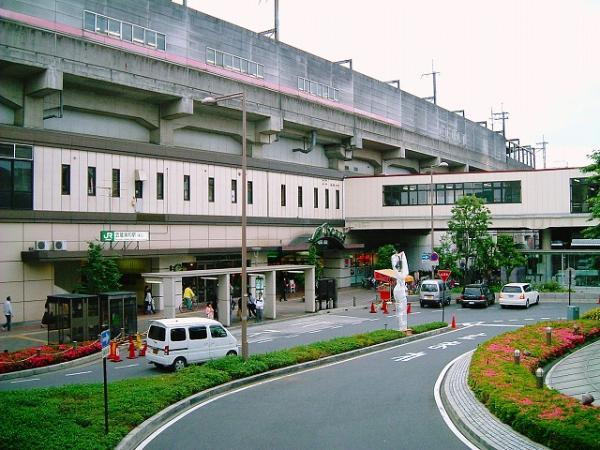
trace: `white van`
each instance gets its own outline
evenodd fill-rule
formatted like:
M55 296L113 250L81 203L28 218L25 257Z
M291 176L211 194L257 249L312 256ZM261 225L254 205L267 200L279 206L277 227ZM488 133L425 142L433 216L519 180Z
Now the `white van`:
M165 319L152 321L148 329L146 359L159 367L169 367L176 371L181 369L190 363L195 363L230 355L239 355L239 346L236 339L219 321L203 318L181 318L179 319Z

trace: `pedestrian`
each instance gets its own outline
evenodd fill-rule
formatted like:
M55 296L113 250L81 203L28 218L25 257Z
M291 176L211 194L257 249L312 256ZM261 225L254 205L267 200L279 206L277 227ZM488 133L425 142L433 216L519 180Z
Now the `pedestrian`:
M193 291L190 286L189 286L185 288L183 295L183 301L188 310L192 311L192 304L193 306L192 299L193 299L195 295Z
M287 301L287 296L288 282L286 277L284 277L282 278L281 289L281 296L279 300L280 302L283 301Z
M264 301L261 293L260 291L255 301L256 312L255 317L256 322L262 322L263 318Z
M254 296L252 294L251 290L248 290L248 296L247 305L249 318L256 317L256 300Z
M237 300L237 317L241 322L242 312L242 297L239 297Z
M206 314L207 318L213 320L214 318L214 310L211 304L212 303L207 303L206 310Z
M145 290L145 297L144 301L146 309L146 313L149 314L154 314L155 312L154 304L154 300L152 296L151 289L148 285L146 285Z
M4 303L4 314L6 318L6 322L2 327L3 330L10 331L11 329L11 322L13 311L12 312L11 297L9 296L8 295Z

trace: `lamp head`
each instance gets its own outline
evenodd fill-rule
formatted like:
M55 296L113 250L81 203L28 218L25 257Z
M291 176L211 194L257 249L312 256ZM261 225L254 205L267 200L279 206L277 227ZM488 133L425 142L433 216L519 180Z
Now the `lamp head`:
M217 100L213 97L211 96L207 96L200 100L201 104L209 106L213 106L217 105Z

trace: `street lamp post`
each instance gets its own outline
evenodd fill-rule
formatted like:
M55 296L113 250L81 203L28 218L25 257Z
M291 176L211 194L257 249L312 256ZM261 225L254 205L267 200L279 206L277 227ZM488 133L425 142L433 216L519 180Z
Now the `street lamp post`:
M433 165L428 168L430 172L430 196L431 230L430 229L431 247L430 258L433 253L434 251L434 200L433 177L434 169L441 167L448 167L448 162L443 161L438 164ZM430 259L431 267L431 279L434 279L434 268L433 261Z
M241 223L241 258L242 262L241 271L241 294L242 298L241 327L242 353L242 358L247 360L248 356L247 321L247 237L246 239L247 223L246 207L247 201L247 183L246 179L247 173L247 148L246 141L247 131L246 108L246 96L244 92L229 95L214 97L206 97L201 100L201 104L213 106L222 101L241 98L242 114L242 200Z

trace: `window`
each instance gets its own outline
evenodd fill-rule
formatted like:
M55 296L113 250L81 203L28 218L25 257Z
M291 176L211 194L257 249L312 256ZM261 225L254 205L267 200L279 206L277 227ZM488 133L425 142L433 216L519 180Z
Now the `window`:
M61 170L61 194L64 195L70 195L70 181L71 176L70 169L70 165L68 164L63 164Z
M136 199L142 199L143 197L143 181L141 180L135 180L134 185L134 193Z
M339 90L331 86L313 81L307 79L302 77L298 77L298 90L310 93L312 95L318 96L329 100L338 101L338 94Z
M210 328L211 336L214 338L223 338L227 337L227 333L225 329L222 327L218 325L211 325Z
M282 184L280 189L281 205L281 206L285 207L286 205L286 186L283 184Z
M314 208L318 208L319 204L318 199L318 188L314 188L314 194L313 198Z
M0 208L7 209L33 209L33 150L31 146L0 143Z
M247 203L249 204L253 204L253 183L252 181L248 181L247 184Z
M214 202L215 200L215 185L214 178L210 177L208 179L208 201L210 202Z
M194 326L196 327L191 327L188 329L190 340L198 340L207 339L207 331L205 326Z
M206 49L206 62L210 64L226 68L226 69L234 71L257 78L264 78L264 68L262 65L239 56L228 53L208 47Z
M133 40L134 42L143 43L144 41L144 30L142 27L134 26L133 29Z
M298 186L298 195L297 206L299 207L303 207L303 190L302 186Z
M126 41L131 42L132 40L132 25L127 23L123 23L122 26L122 39Z
M340 190L336 190L335 193L335 207L336 209L340 209Z
M172 329L171 330L171 340L172 342L177 341L185 341L186 339L186 335L185 328L174 328Z
M166 329L162 327L155 325L151 325L148 331L148 338L163 342L165 341L166 333Z
M96 16L95 14L88 11L84 11L84 29L88 30L89 31L95 31L96 29Z
M157 188L156 197L157 195L157 200L163 200L164 198L164 174L159 172L156 177Z
M237 180L233 179L231 181L231 203L237 203Z
M190 176L188 175L184 175L183 185L184 195L184 201L190 201Z
M599 187L597 184L590 182L589 178L572 178L570 181L570 195L571 213L590 213L589 197L593 197L597 194Z
M325 189L325 208L328 209L329 209L329 189Z
M120 197L120 170L118 169L112 169L112 197Z
M96 167L88 167L87 172L87 192L88 196L96 196Z

